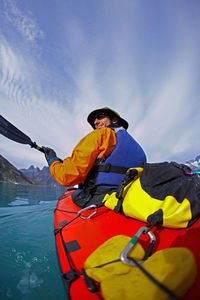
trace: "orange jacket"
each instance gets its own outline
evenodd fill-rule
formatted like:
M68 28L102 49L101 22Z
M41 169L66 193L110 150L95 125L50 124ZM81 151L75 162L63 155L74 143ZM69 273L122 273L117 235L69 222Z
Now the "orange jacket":
M56 161L52 163L50 167L50 171L55 180L61 184L61 185L69 187L80 183L84 181L86 177L92 166L94 166L96 160L99 155L104 159L111 153L114 148L116 144L116 136L115 131L106 127L101 129L97 129L93 131L84 137L77 145L74 149L71 156L64 159L63 163Z

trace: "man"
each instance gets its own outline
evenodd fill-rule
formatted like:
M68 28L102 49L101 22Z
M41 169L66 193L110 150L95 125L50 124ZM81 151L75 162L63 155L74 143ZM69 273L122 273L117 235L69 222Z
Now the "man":
M146 156L141 146L127 133L128 122L122 118L120 116L117 112L106 107L92 111L88 116L87 120L93 128L94 130L83 138L74 149L71 156L72 157L66 157L62 163L57 157L55 151L49 148L43 148L45 152L45 156L49 165L51 173L55 180L61 184L61 185L69 187L77 184L81 184L81 189L76 190L72 195L72 199L78 206L83 207L93 204L101 205L101 201L106 193L111 193L116 190L124 176L128 168L133 167L139 167L142 163L146 162Z

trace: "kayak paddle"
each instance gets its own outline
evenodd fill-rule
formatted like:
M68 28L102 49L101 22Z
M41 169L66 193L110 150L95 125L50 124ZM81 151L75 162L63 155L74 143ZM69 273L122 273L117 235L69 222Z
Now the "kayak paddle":
M27 144L36 149L44 153L44 152L43 148L38 146L35 142L31 142L33 141L28 136L18 129L7 120L1 115L0 116L0 133L9 139L22 144Z

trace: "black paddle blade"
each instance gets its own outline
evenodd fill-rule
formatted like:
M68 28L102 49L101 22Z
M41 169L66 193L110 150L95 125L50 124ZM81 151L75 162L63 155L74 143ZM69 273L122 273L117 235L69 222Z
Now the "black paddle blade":
M1 115L0 116L0 133L9 139L22 144L27 144L36 149L44 153L44 149L43 148L38 146L35 142L31 142L33 141L28 136L18 129L7 120Z
M30 138L18 129L8 121L1 115L0 116L0 133L6 137L16 142L24 144L28 144L32 146L33 143Z

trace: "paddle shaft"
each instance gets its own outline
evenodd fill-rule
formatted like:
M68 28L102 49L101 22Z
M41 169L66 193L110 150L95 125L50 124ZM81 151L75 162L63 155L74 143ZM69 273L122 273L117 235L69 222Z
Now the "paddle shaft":
M43 153L45 153L43 148L39 146L34 142L34 144L33 142L31 146L30 144L31 147L36 149L42 152Z

